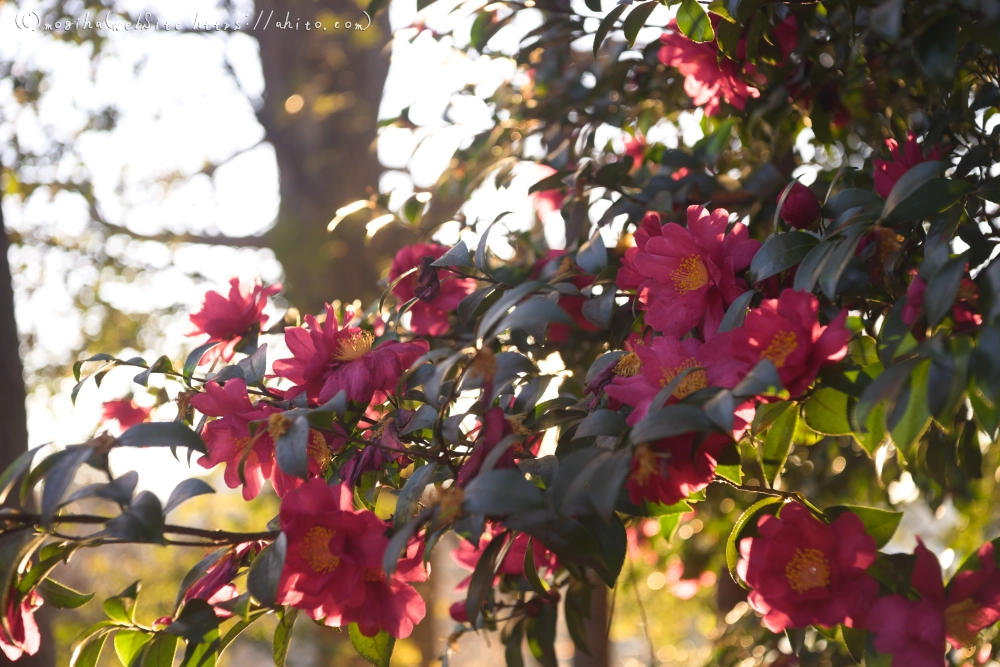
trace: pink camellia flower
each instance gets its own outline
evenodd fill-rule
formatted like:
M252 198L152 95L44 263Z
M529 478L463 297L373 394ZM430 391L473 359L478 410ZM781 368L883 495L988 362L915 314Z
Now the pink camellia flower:
M227 381L224 386L212 381L205 384L205 393L191 397L191 405L207 416L220 418L209 422L201 433L209 453L199 458L198 464L209 470L222 462L226 464L224 479L229 488L238 488L242 484L239 474L240 464L245 458L243 494L244 499L251 500L259 494L265 480L270 480L280 497L303 482L281 471L274 459L274 442L287 428L286 420L277 407L261 403L251 404L244 379L235 378ZM325 436L315 429L310 429L308 446L310 474L319 476L330 463L333 448ZM268 420L267 424L261 425L253 438L250 433L250 421ZM342 439L336 448L343 445Z
M728 306L747 289L745 281L734 273L747 267L762 244L750 238L746 226L738 223L727 233L729 213L721 208L711 212L700 206L690 206L687 211L687 229L671 222L660 226L657 214L647 214L634 236L637 245L626 252L617 282L624 289L636 289L640 305L646 312L645 323L665 335L681 336L697 326L706 341L715 335Z
M683 562L678 558L670 563L664 573L668 589L677 599L688 600L692 598L703 588L714 586L717 580L716 574L710 570L703 571L695 578L683 578L685 568Z
M237 597L239 593L233 582L242 561L249 554L258 554L263 546L261 542L248 542L234 546L228 554L224 556L208 569L205 575L195 582L185 593L184 600L201 599L214 606ZM220 607L215 607L214 611L219 618L230 618L233 613ZM167 625L173 620L167 617Z
M785 200L780 213L781 218L788 224L797 229L805 229L811 227L819 217L821 208L819 200L813 191L800 183L796 182L792 187ZM780 193L778 200L780 202Z
M398 638L408 637L412 632L413 628L426 614L426 604L409 582L426 581L427 572L423 564L423 541L413 541L409 544L405 557L399 560L396 572L388 579L381 568L367 568L363 582L364 598L345 607L340 624L356 622L363 635L374 636L382 629Z
M716 336L709 345L694 338L680 339L674 336L660 336L653 339L650 345L637 345L617 363L613 380L605 389L607 394L621 403L635 408L626 420L633 426L644 418L653 399L664 387L686 370L693 369L681 380L668 403L678 401L699 390L710 386L729 388L735 386L748 369L746 364L729 356L730 331ZM749 418L753 418L753 409L751 404Z
M898 181L908 170L926 161L937 161L943 158L948 149L936 145L932 146L925 157L920 146L917 142L915 133L908 130L906 142L901 152L898 142L892 138L886 140L886 145L889 149L894 161L874 159L874 182L876 191L882 198L887 198Z
M414 333L419 335L440 336L449 331L448 313L456 309L463 298L474 291L478 285L473 278L461 278L452 274L440 281L439 289L432 295L422 295L409 311L411 314L410 327ZM444 255L450 249L438 244L417 244L402 248L394 258L389 275L390 283L409 270L420 266L422 258L429 257L433 261ZM402 280L393 288L393 294L404 303L417 296L419 274L415 272Z
M916 561L911 578L911 586L921 597L918 601L896 594L880 598L871 609L868 629L874 633L877 651L893 655L893 664L907 664L916 667L940 667L943 663L946 639L955 649L974 644L979 631L1000 620L1000 577L995 564L992 544L988 543L979 550L980 569L963 571L955 575L946 593L940 566L936 557L919 540L915 551Z
M658 53L660 62L669 67L673 67L685 76L684 90L696 106L703 107L707 116L715 115L720 109L720 101L725 101L740 110L745 109L746 100L760 97L760 91L748 82L760 85L766 84L766 79L752 64L745 62L746 40L742 37L737 44L737 57L739 62L720 56L717 40L701 43L695 42L681 33L673 18L661 38L663 44ZM785 59L792 52L797 44L797 25L793 16L772 29L772 33ZM713 27L717 30L721 19L718 15L709 14Z
M277 601L304 610L313 619L333 627L356 621L366 635L373 636L382 628L397 637L406 637L425 612L423 603L414 590L405 583L421 577L414 570L414 557L408 552L408 561L399 563L400 571L387 583L380 562L389 541L384 535L385 525L372 511L353 509L351 490L344 484L329 486L321 479L311 479L283 500L280 512L281 529L288 541L285 563L279 583ZM418 568L421 557L416 558Z
M10 635L0 627L0 650L10 661L17 661L23 654L34 655L39 651L41 635L33 613L42 605L42 598L34 590L21 600L15 590L8 597L7 609L5 611L7 625L10 629Z
M716 433L710 434L696 445L697 434L692 433L668 438L651 443L641 445L635 449L630 472L626 485L630 501L640 506L645 502L672 505L707 487L714 477L717 463L723 449L732 443L728 436Z
M632 171L636 171L642 167L644 163L647 144L645 138L637 132L635 136L630 138L625 144L625 150L624 155L633 157L633 162Z
M978 289L975 283L966 276L962 281L955 301L952 307L951 313L955 323L955 331L963 331L978 326L982 323L982 315L977 311ZM902 320L908 326L914 325L922 314L927 283L917 275L914 275L906 294L907 301L902 310Z
M250 286L241 285L239 278L231 278L229 296L213 291L207 292L200 310L190 315L190 320L195 329L190 335L208 335L206 342L216 342L221 343L208 351L202 358L200 363L209 363L220 356L225 362L233 358L234 349L245 336L259 329L268 319L262 312L268 297L281 291L281 284L265 287L257 280Z
M341 478L348 486L352 487L359 483L364 473L382 470L391 463L398 462L401 469L411 462L405 454L405 449L399 437L396 419L387 419L376 424L368 433L368 440L373 443L364 447L355 457L351 459L342 467L340 472ZM400 410L400 425L405 426L413 412Z
M285 329L285 340L293 357L274 361L273 367L275 375L289 380L294 386L285 393L285 398L290 399L304 393L312 404L318 404L329 400L344 389L348 400L365 406L384 402L387 395L393 393L399 379L409 366L430 349L426 341L414 341L406 343L386 341L373 348L374 334L360 328L348 326L339 327L336 314L332 306L327 304L325 322L321 323L312 315L305 316L305 326ZM349 322L354 314L349 310L344 319Z
M118 399L103 403L102 412L102 419L106 421L111 420L117 420L123 431L133 426L148 421L152 409L138 406L130 399Z
M551 214L561 209L565 198L562 189L552 189L534 192L529 195L533 206L540 220L544 221ZM535 169L537 181L540 181L556 173L555 169L546 165L537 164Z
M487 545L504 531L497 524L487 524L477 548L465 539L461 541L459 547L451 552L452 559L460 567L470 572L474 571ZM530 537L524 533L517 533L509 550L497 570L494 586L505 576L519 578L524 575L524 561ZM558 558L535 538L532 548L536 569L542 571L542 576L549 576L559 567ZM461 581L456 587L457 591L466 590L471 580L471 575Z
M758 537L743 538L740 544L740 560L737 566L738 575L752 589L748 598L750 605L764 616L763 623L771 632L779 633L788 628L800 628L812 625L831 627L841 624L854 628L865 628L866 618L877 618L878 614L868 612L879 593L878 582L865 571L875 562L877 551L875 540L866 533L862 522L854 513L844 512L831 525L821 521L802 505L790 502L781 509L778 516L766 515L758 520Z
M844 358L851 333L845 326L847 313L844 309L827 327L818 323L819 300L808 292L785 289L777 299L765 299L760 306L748 313L743 326L733 331L730 352L736 359L746 362L751 368L765 358L773 363L784 386L793 397L797 396L811 385L821 367Z

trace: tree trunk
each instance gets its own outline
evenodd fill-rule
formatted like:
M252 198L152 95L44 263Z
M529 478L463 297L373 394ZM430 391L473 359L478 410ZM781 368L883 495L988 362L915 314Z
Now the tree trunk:
M19 353L19 341L15 317L12 276L8 259L8 243L3 219L2 200L0 196L0 471L5 470L28 446L27 418L25 405L26 393L23 375L23 368ZM40 651L34 656L25 655L16 663L23 667L52 667L55 663L54 648L47 621L48 612L44 607L35 615L42 635ZM18 495L14 493L12 498L8 498L5 505L16 505Z
M591 655L578 650L574 653L573 662L573 667L609 667L608 608L608 591L603 581L592 572L588 572L588 577L592 584L590 617L585 620L585 626L586 636Z
M377 115L389 64L389 24L385 11L365 30L356 30L352 24L369 22L354 0L291 0L280 5L268 29L253 32L258 41L265 84L264 104L257 114L269 142L274 146L280 175L280 207L276 225L269 234L268 243L283 266L290 300L306 312L319 310L325 301L371 300L380 293L376 283L395 250L409 240L386 229L369 245L365 245L365 217L345 220L332 235L326 228L338 209L377 190L381 169L375 153ZM273 24L287 14L323 23L327 30L279 30Z

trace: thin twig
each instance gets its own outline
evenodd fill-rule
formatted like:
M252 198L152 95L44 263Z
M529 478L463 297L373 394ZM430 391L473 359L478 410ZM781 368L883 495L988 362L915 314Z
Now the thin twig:
M630 581L632 586L643 627L644 634L647 641L649 652L649 663L651 666L655 665L655 647L651 635L645 609L640 597L635 576L634 565L631 553L628 559Z

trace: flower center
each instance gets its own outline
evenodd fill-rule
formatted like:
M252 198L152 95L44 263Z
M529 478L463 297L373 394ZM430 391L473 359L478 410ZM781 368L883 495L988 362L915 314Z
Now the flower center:
M685 370L698 368L698 370L694 370L687 374L679 383L672 395L676 398L680 400L697 391L707 387L707 374L704 369L700 369L697 361L693 358L689 358L680 365L672 369L663 368L660 386L664 387L672 381Z
M681 260L679 266L671 274L671 278L675 290L681 294L699 289L709 283L709 278L707 269L701 257L697 255L691 255Z
M614 375L621 377L632 377L636 375L641 371L642 363L638 355L633 352L629 352L618 360L613 370Z
M314 572L330 574L340 565L341 559L330 551L329 543L336 532L332 529L320 526L315 526L309 529L299 547L299 555Z
M370 332L358 329L339 341L340 345L337 351L331 355L333 360L346 362L358 360L371 351L374 335Z
M365 571L365 582L377 582L383 580L383 572L376 568L367 568Z
M332 454L330 449L321 433L315 429L311 429L309 433L310 437L307 449L308 454L320 467L321 473L325 472L332 459Z
M989 619L984 617L982 607L975 603L974 599L968 598L947 607L944 612L947 636L959 640L965 647L975 644L979 631L975 629L989 624Z
M797 349L798 345L797 337L795 333L787 330L780 330L772 339L769 345L760 355L762 359L767 359L773 362L776 368L780 368L785 365L787 357Z
M634 473L634 480L641 486L645 485L653 475L660 476L659 466L655 455L648 446L644 445L637 448L634 455L636 464L636 469Z
M786 579L790 587L799 594L814 588L826 587L830 582L830 572L828 560L821 550L813 548L799 548L787 565L785 571Z
M276 443L280 436L286 433L291 426L292 420L279 413L269 415L267 428L268 434L272 439Z
M235 452L237 456L241 455L248 445L251 439L248 437L244 437L242 438L236 438L234 445Z

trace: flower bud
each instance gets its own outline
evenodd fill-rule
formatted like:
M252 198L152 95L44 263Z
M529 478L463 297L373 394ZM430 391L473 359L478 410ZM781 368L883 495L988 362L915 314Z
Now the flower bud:
M794 183L781 209L781 217L787 224L798 229L804 229L810 227L819 218L821 206L817 197L809 188L799 183Z

